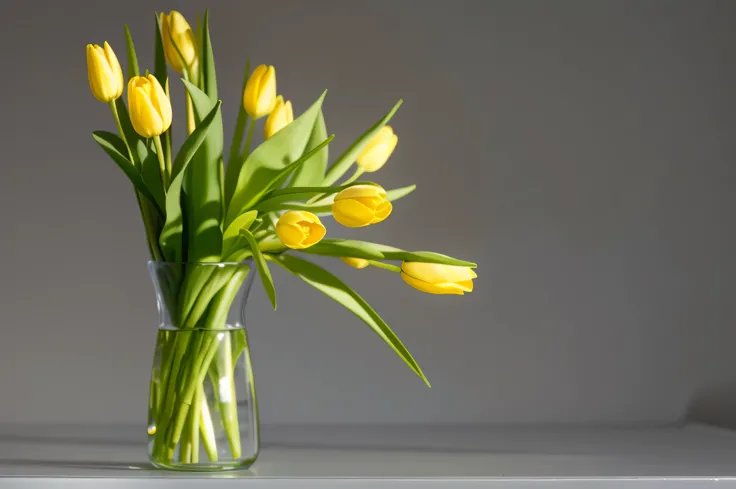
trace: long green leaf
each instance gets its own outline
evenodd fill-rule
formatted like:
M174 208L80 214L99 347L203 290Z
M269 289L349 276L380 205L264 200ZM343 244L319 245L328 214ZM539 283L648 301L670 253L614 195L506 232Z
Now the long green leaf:
M289 183L289 186L315 186L320 185L323 181L328 161L328 149L326 146L323 150L316 154L296 171ZM305 151L311 150L327 138L327 131L323 113L321 109L314 124L310 138Z
M476 267L475 263L457 259L437 253L422 251L406 251L390 246L363 241L327 238L310 247L300 251L311 254L339 257L353 257L374 260L389 260L423 262L457 266Z
M398 354L411 369L429 386L429 382L419 366L410 353L386 323L371 307L364 299L338 278L317 265L294 256L284 254L271 257L274 261L307 283L342 305L362 320L375 331L381 339Z
M257 203L255 207L262 212L267 212L271 210L278 209L280 204L287 202L297 202L302 200L306 200L317 195L323 195L325 196L338 193L341 191L354 185L377 185L375 182L356 182L342 186L328 187L288 187L274 190L268 193Z
M187 177L186 189L192 205L191 222L188 222L189 261L203 262L219 259L222 249L223 194L221 184L221 173L223 154L223 132L221 111L217 111L206 138L193 158L192 166ZM197 127L217 102L191 83L185 80L184 85L192 100Z
M241 230L248 230L255 221L257 217L258 212L254 210L253 211L249 211L239 216L228 226L223 234L223 248L222 257L229 256L232 252L239 239Z
M160 83L162 87L166 87L168 77L166 60L164 50L162 34L161 19L160 14L154 11L155 19L155 34L154 57L154 75Z
M218 101L206 117L200 122L181 147L173 165L172 178L166 197L166 222L160 236L160 244L165 257L170 261L179 262L184 261L182 235L184 223L181 202L181 193L183 180L187 172L185 171L206 139L213 124L220 116L221 101ZM188 248L191 249L191 242L187 239Z
M129 28L126 23L124 26L126 41L127 63L127 79L129 79L139 75L139 66L134 44Z
M155 199L156 203L160 209L166 209L165 196L165 192L161 176L158 158L155 152L150 148L146 147L145 143L140 140L136 143L144 147L137 150L140 154L145 154L144 158L141 163L141 168L140 172L143 179Z
M233 134L227 165L225 172L225 182L224 186L225 192L225 205L229 204L243 161L240 157L241 146L246 125L249 120L248 116L245 110L242 98L250 72L250 59L246 58L245 69L240 93L241 97L238 98L238 112L235 129ZM256 121L250 121L252 124Z
M269 196L267 203L265 198L255 206L261 212L269 212L285 210L297 210L308 211L320 216L330 215L334 198L334 194L329 194L324 198L316 202L304 203L298 201L313 195L311 192L305 192L303 195L298 193L292 194L285 194L275 197L272 202ZM411 193L416 187L414 184L403 188L388 190L386 199L393 202ZM318 187L320 188L337 189L341 190L350 186L359 184L371 184L376 185L372 182L356 182L354 183L337 187ZM285 191L291 189L280 189ZM324 194L323 191L318 194Z
M322 185L331 185L343 176L357 158L360 153L380 129L389 122L402 103L400 99L395 106L381 119L356 140L333 164L327 172Z
M265 259L259 248L256 240L252 234L246 229L240 231L240 234L245 237L253 254L264 289L272 305L275 311L277 306L276 299L276 294L272 276Z
M281 130L258 146L247 158L240 171L232 198L227 211L226 225L245 211L250 209L263 194L264 189L277 178L281 171L302 156L308 143L315 122L325 96L326 91L312 106L300 116Z
M104 131L95 131L93 134L94 139L111 158L115 164L119 167L128 178L136 189L142 195L149 200L155 205L156 201L146 185L137 169L133 164L125 155L127 149L122 139L118 136L112 133Z
M202 29L202 48L201 53L202 57L203 91L208 95L211 100L217 100L218 94L216 76L213 52L209 30L209 11L205 10Z

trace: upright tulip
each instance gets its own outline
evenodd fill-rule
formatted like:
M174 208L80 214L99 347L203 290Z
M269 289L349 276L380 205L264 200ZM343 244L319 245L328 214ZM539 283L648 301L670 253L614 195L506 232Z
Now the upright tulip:
M146 138L162 135L170 126L172 121L172 110L170 101L156 78L150 74L146 77L139 76L131 78L128 84L128 102L131 122L136 132Z
M289 211L282 215L277 222L275 231L280 241L286 246L293 249L303 249L313 245L321 240L326 235L326 230L316 215L312 213L304 211Z
M273 110L276 103L276 76L274 66L259 65L254 71L246 84L243 96L244 109L252 118L257 119L266 116Z
M174 70L181 73L194 67L197 60L197 44L195 36L189 24L183 15L179 11L172 10L168 15L164 13L161 14L161 21L163 44L165 56L167 60Z
M122 70L119 62L115 54L109 44L106 41L103 48L98 45L88 44L86 48L86 55L88 70L88 78L91 90L95 98L102 102L112 102L122 95L124 87L124 80Z
M345 263L357 269L362 269L368 267L370 263L368 260L359 258L351 257L341 257L340 259Z
M384 126L376 134L357 157L356 164L366 172L374 172L380 169L386 162L391 155L397 145L398 139L390 126Z
M264 139L268 139L280 130L293 121L293 111L291 102L289 101L284 102L283 97L279 95L277 98L273 109L266 120L264 127Z
M338 193L332 206L332 214L336 221L347 227L361 227L381 222L389 216L392 210L392 204L386 199L387 193L382 187L373 185L354 185Z
M401 275L404 281L411 286L421 291L433 294L449 294L464 295L465 292L472 292L473 288L472 280L478 276L471 268L467 267L436 264L415 262L403 262L401 268Z

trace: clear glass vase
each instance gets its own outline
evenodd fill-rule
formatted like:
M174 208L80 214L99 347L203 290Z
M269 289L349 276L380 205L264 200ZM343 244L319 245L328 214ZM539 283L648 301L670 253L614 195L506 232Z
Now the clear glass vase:
M148 431L148 452L151 463L160 468L183 470L222 470L248 468L259 454L259 430L257 402L244 318L244 309L255 271L251 260L240 263L183 263L149 262L149 269L155 288L160 319L150 385Z

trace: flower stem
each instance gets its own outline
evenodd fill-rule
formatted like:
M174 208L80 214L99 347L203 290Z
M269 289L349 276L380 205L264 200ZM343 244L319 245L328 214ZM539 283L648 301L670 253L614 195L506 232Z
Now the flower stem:
M167 166L163 149L160 136L156 135L158 136L154 136L154 142L157 153L163 185L165 190L168 190L169 184L169 180L170 176L167 170Z
M383 269L398 273L400 273L402 269L398 266L378 261L372 260L368 260L369 264L372 266Z
M242 158L245 159L249 155L252 138L255 126L255 120L251 120L250 125L248 129L244 150L242 154Z
M347 185L355 181L364 173L364 169L361 167L357 167L355 171L352 176L340 184L341 185Z

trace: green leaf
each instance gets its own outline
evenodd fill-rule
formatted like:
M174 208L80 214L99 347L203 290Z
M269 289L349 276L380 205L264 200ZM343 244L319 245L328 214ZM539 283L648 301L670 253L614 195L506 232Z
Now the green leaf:
M346 185L331 187L288 187L274 190L268 193L256 204L255 208L263 212L278 209L281 204L287 202L296 202L320 195L328 196L339 192L354 185L371 185L378 186L375 182L356 182Z
M223 235L223 249L222 256L227 256L231 253L239 238L241 230L248 230L256 220L258 212L254 210L253 211L249 211L237 217L226 229Z
M134 44L128 25L124 25L126 41L127 63L127 79L129 80L134 77L139 75L139 66L135 49Z
M415 360L400 340L381 317L376 313L364 299L338 278L317 265L305 260L289 255L278 255L271 258L275 262L345 307L371 327L386 344L393 349L420 378L429 386L428 380Z
M165 257L170 261L179 262L184 261L183 251L182 234L184 223L181 202L181 190L184 177L187 172L185 171L207 137L214 123L220 116L221 101L218 101L206 117L200 122L181 147L172 166L172 180L166 196L166 222L160 236L160 244ZM191 242L187 239L188 248L191 249ZM198 261L189 259L188 261Z
M295 172L289 184L294 187L301 186L313 186L320 185L323 181L328 161L328 148L326 147L315 155ZM308 151L314 148L328 137L323 114L321 109L316 120L308 143L306 149Z
M392 202L408 195L416 189L416 185L412 185L404 187L387 191L387 200Z
M133 157L133 163L139 170L141 167L141 163L145 158L148 151L145 147L144 140L137 133L133 127L130 118L127 108L121 96L115 101L116 108L125 139L130 146ZM139 141L144 147L145 148L139 148ZM127 151L123 154L127 154Z
M246 229L240 231L240 234L245 237L253 254L254 259L256 263L259 274L261 278L264 289L272 305L274 310L276 310L276 294L272 276L265 259L258 246L258 244L253 235Z
M317 153L327 146L334 138L336 136L332 135L329 138L313 149L305 153L297 160L286 167L277 174L276 174L271 183L267 184L264 188L258 191L257 198L261 198L263 194L281 186L293 172L297 170Z
M327 172L322 185L331 185L343 176L345 173L355 161L360 153L380 129L389 122L402 103L400 99L395 106L380 120L370 128L354 142L348 148L333 164Z
M202 56L203 90L212 100L216 100L218 95L215 68L213 52L208 24L209 16L208 10L205 10L202 29Z
M111 158L129 179L138 192L154 204L156 204L156 200L146 185L137 169L133 164L125 155L127 149L122 139L115 134L104 131L95 131L93 134L94 139Z
M271 184L288 165L302 156L309 141L314 124L325 96L326 91L308 110L273 136L262 143L248 156L240 171L232 198L228 206L226 225L245 211L250 209L267 190L266 186Z
M139 140L137 144L144 147L136 149L138 153L144 156L141 165L141 175L146 185L152 193L156 203L160 209L166 209L165 196L165 191L162 182L158 157L151 148L146 147L143 141Z
M457 266L476 267L475 263L457 259L437 253L422 251L411 252L402 250L394 247L363 241L327 238L301 251L305 253L327 256L342 257L352 257L373 260L389 260L423 262Z
M160 13L154 12L155 16L155 36L154 59L154 75L160 83L162 87L166 87L168 77L166 60L164 50L162 32Z
M188 260L197 262L219 260L222 249L222 242L223 194L221 184L221 173L223 153L223 129L221 112L217 111L206 138L195 155L187 178L186 189L192 205L191 222L187 222L189 237L189 251ZM191 83L184 79L184 85L192 101L197 125L198 127L206 116L218 102Z
M224 189L225 193L225 205L229 204L244 160L240 158L240 154L243 136L247 122L249 121L248 116L245 110L241 96L239 97L238 112L235 129L233 135L231 146L226 168ZM244 74L240 94L243 94L246 86L250 71L250 61L249 57L246 61ZM252 125L256 121L250 121Z

